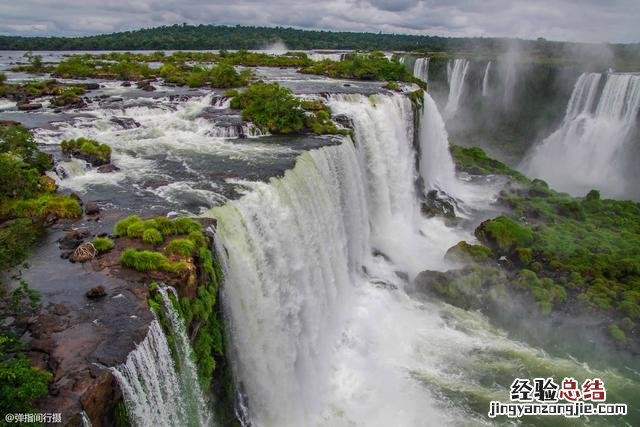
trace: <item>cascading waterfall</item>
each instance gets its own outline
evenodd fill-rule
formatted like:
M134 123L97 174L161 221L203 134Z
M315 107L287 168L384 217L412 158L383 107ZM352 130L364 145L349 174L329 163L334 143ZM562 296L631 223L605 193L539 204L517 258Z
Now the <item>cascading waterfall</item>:
M492 62L493 61L489 61L486 66L485 69L482 82L482 96L484 97L488 96L489 92L489 73L491 68Z
M327 100L334 113L348 114L353 121L356 140L303 153L293 169L267 183L246 183L251 190L242 198L213 209L212 214L217 220L216 249L225 271L224 302L233 349L234 371L243 402L243 418L253 426L430 426L482 424L478 414L464 408L465 399L487 401L508 396L508 389L486 384L485 365L495 363L511 373L524 363L572 372L582 369L578 362L558 360L509 340L506 335L492 328L478 312L470 312L431 302L418 302L403 292L407 277L397 272L408 271L411 281L411 254L422 261L421 269L444 269L443 256L449 246L472 236L432 219L420 232L409 235L400 227L387 227L385 219L398 226L398 218L412 221L415 205L413 148L407 127L412 121L410 104L400 96L333 95ZM452 398L434 397L431 388L444 392ZM396 238L406 249L393 243Z
M523 163L523 168L531 175L543 178L556 188L581 196L594 187L613 197L623 197L633 192L634 185L629 183L626 174L630 137L638 122L638 112L640 108L640 75L626 74L608 74L599 98L598 93L602 76L596 73L585 73L578 79L568 104L565 117L560 127L531 151Z
M456 59L447 63L447 73L449 85L449 94L446 106L445 105L444 115L446 119L450 119L454 116L458 109L461 96L463 92L465 80L470 61L466 59Z
M424 58L416 58L413 69L413 76L427 83L428 81L429 63L430 57Z
M212 425L212 417L207 407L199 385L191 348L186 333L185 325L173 307L165 289L158 288L163 298L165 314L169 320L177 354L172 355L167 339L158 321L154 320L150 325L146 338L129 354L125 363L111 369L122 390L129 417L136 426L203 426ZM174 357L179 366L174 363Z
M251 191L241 199L211 211L217 220L217 249L225 270L224 304L229 315L238 385L247 400L248 417L255 426L346 425L442 425L445 419L427 388L407 373L421 365L421 355L412 350L425 337L405 325L438 322L401 292L407 278L396 271L408 271L410 278L423 268L443 268L443 251L461 238L448 232L438 233L437 244L419 233L415 162L412 141L412 112L410 102L401 95L384 96L334 95L327 100L334 113L349 114L354 124L356 145L347 142L301 154L294 168L269 183L250 183ZM409 258L420 260L417 268Z
M423 179L426 192L433 189L441 190L454 197L458 194L459 182L455 175L455 166L449 148L448 135L446 130L444 121L441 116L435 102L431 96L425 91L423 101L422 116L420 120L420 150L421 154L420 167L420 174Z

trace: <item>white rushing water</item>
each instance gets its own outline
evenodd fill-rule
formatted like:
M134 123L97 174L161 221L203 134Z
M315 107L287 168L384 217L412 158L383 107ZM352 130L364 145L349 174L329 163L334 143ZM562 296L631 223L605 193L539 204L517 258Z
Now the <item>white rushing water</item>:
M409 101L401 96L334 95L328 102L334 112L349 114L355 125L356 147L350 143L315 150L301 155L294 169L287 172L283 178L252 185L253 192L212 212L217 219L218 252L225 266L225 305L229 314L238 382L248 402L248 417L256 426L441 425L456 417L456 410L441 411L425 384L412 377L411 372L433 369L444 355L430 346L434 330L446 330L438 316L404 294L405 277L395 271L407 271L412 278L422 268L444 268L443 252L463 236L434 219L426 226L419 219L415 186L415 155L411 141L412 114ZM374 248L390 256L373 255Z
M545 179L555 188L577 195L583 195L593 187L612 197L623 197L635 191L627 178L628 157L631 149L630 137L638 122L638 112L640 108L640 75L626 74L614 74L602 75L595 73L585 73L578 79L568 104L565 117L560 127L531 151L523 163L523 167L528 174ZM601 80L607 80L598 97Z
M422 114L420 121L420 148L421 146L420 174L423 179L426 191L433 189L441 190L455 197L458 192L459 182L455 175L455 166L449 148L448 137L444 122L432 97L426 91L424 94Z
M484 97L488 96L489 92L489 73L491 68L492 62L493 61L489 61L486 66L485 69L482 82L482 96Z
M203 426L212 425L212 417L203 397L199 385L191 348L186 333L184 324L175 311L165 289L160 289L164 300L164 310L171 324L177 354L173 355L178 360L179 368L175 365L167 339L157 319L151 323L146 337L128 356L125 363L112 369L123 393L128 415L135 426Z
M430 58L426 57L424 58L416 58L413 69L413 76L427 83L428 83L429 63Z
M464 84L470 61L466 59L456 59L452 61L448 61L447 66L447 76L449 84L449 93L447 103L444 110L444 116L446 120L453 118L458 109L460 100L464 89Z

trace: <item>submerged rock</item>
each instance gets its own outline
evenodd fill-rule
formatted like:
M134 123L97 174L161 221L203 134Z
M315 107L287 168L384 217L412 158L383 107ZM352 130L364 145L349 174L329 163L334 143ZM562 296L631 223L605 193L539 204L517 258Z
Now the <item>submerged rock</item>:
M24 102L18 104L17 107L20 111L32 111L37 110L42 108L42 104L38 103L32 103Z
M65 236L58 240L59 245L60 249L67 250L73 250L77 248L81 244L82 244L85 238L89 237L90 233L88 229L84 228L70 231Z
M116 172L120 170L121 169L111 163L108 164L99 166L97 169L98 174L99 173L109 173Z
M110 118L110 121L120 126L124 129L129 129L136 128L141 126L140 123L139 123L132 118L126 117L120 117L114 116Z
M424 215L430 218L432 217L439 216L452 219L456 217L455 212L455 208L451 198L445 195L440 195L437 190L430 190L421 205L421 210Z
M85 213L88 215L95 215L99 214L100 210L100 209L97 203L93 202L88 202L85 206Z
M93 288L86 292L86 297L90 299L96 299L101 298L107 295L105 288L101 285L100 285Z

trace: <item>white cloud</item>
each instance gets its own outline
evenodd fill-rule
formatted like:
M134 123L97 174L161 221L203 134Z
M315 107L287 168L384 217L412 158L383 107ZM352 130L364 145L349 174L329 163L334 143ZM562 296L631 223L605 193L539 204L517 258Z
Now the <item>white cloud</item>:
M486 36L532 38L543 37L553 40L597 42L640 42L640 8L638 0L539 0L534 2L526 0L328 0L323 2L307 0L238 0L233 3L216 0L137 0L21 0L0 3L0 34L13 35L83 35L168 25L185 22L193 24L210 24L275 25L314 29L405 33L450 36Z

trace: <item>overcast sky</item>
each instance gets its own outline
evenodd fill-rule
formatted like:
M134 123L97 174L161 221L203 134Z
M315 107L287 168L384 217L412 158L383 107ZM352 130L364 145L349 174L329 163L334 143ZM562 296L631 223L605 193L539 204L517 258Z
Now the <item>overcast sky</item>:
M640 0L342 0L236 0L232 2L208 0L0 0L0 35L86 35L183 23L198 24L234 24L296 27L310 29L386 32L451 36L501 36L527 38L543 37L552 40L599 42L640 42Z

